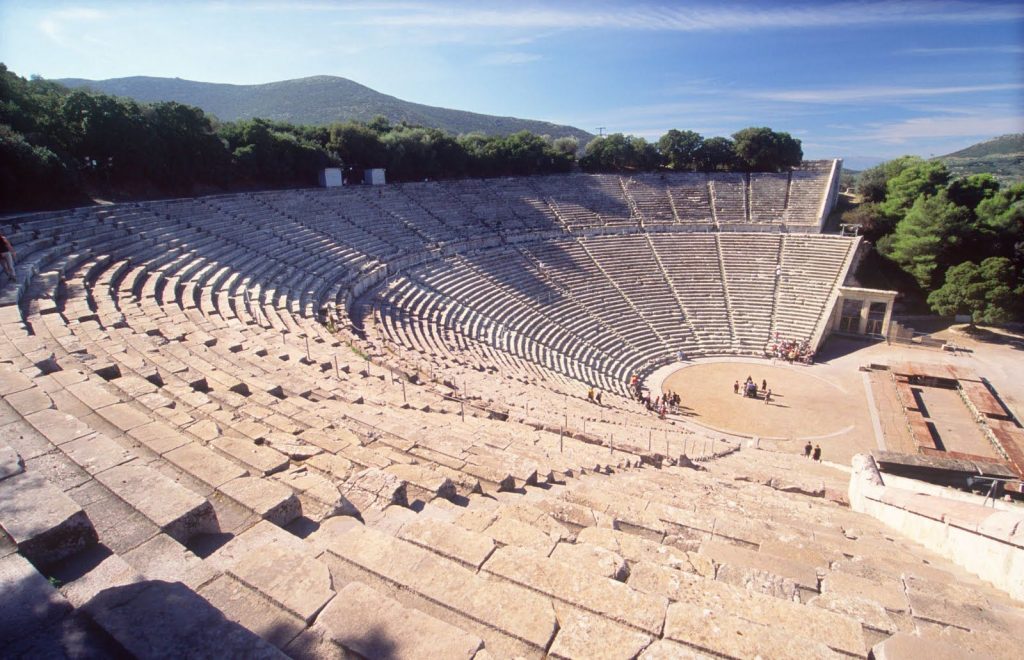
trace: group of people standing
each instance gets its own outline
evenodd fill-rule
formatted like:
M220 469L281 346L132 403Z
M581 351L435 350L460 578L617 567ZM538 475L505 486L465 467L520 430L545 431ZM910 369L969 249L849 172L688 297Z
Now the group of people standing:
M646 393L640 383L638 375L633 374L629 380L628 389L631 396L637 401L645 405L648 410L656 413L663 420L668 413L678 413L681 402L681 398L679 394L670 390L666 391L663 395L659 395L652 400L647 392Z
M757 383L748 375L742 387L739 380L734 381L734 394L741 394L745 397L757 399L759 391ZM766 405L772 402L772 390L768 388L767 379L763 379L761 383L760 392L763 392L763 399Z
M813 363L814 353L808 341L787 340L781 339L777 332L772 340L765 346L765 357L770 358L779 358L784 359L791 363L796 362L807 364Z

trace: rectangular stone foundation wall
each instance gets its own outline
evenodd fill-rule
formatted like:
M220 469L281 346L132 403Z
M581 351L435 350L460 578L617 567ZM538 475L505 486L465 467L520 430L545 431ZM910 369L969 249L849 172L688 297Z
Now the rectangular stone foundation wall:
M909 538L942 555L1008 593L1014 599L1024 602L1024 512L1001 510L970 503L884 485L873 458L867 455L856 455L853 460L849 491L850 506L853 510L870 515Z

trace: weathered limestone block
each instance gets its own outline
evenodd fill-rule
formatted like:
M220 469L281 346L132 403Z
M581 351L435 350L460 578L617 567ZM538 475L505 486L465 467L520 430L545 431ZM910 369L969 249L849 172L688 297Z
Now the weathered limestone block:
M629 571L626 561L619 554L600 546L577 541L577 543L559 543L550 555L552 559L580 567L597 576L605 577L624 582L628 576Z
M280 526L286 525L301 515L301 503L292 491L285 485L269 480L252 477L239 477L220 486L219 490L230 498L258 514L263 518Z
M408 506L406 483L395 475L378 468L368 468L351 476L341 487L342 494L362 511L369 509L382 510L391 505L402 506Z
M5 443L0 442L0 481L10 477L24 472L24 463L20 456L15 450Z
M92 619L131 654L137 657L242 657L255 660L284 660L285 656L254 633L227 619L219 610L183 584L158 581L148 581L105 590L88 602L83 609Z
M663 623L667 601L664 597L641 592L612 579L595 577L581 568L569 565L538 555L532 551L509 546L496 550L484 565L483 570L528 588L534 589L562 601L652 634L659 634Z
M310 624L322 607L335 596L330 573L325 564L293 546L270 542L239 558L229 569L230 574Z
M86 424L72 416L54 409L45 409L29 415L25 419L51 442L58 446L86 435L92 433L92 429Z
M838 597L855 597L876 603L887 610L893 612L905 612L909 610L909 606L901 581L895 578L873 580L869 580L840 571L833 571L827 575L822 584L822 593L829 592Z
M409 608L359 582L352 582L339 592L337 597L321 612L311 630L322 644L333 643L367 658L417 658L443 660L450 659L472 659L484 643L479 637L413 608Z
M80 506L46 479L34 472L25 472L0 481L0 524L18 547L20 553L35 564L44 566L68 557L97 542L97 535L92 523Z
M589 527L580 531L577 537L577 542L587 543L601 546L621 555L629 562L649 561L676 569L701 575L705 577L715 578L715 567L709 558L694 552L689 552L673 546L654 542L642 537L607 528Z
M857 621L832 612L749 591L715 580L709 580L646 562L632 566L628 585L644 592L663 595L673 601L687 603L699 609L717 613L724 613L742 620L759 624L794 636L821 641L831 648L847 654L862 655L866 653L862 629Z
M190 443L191 441L188 437L165 424L157 420L148 424L135 428L128 432L128 435L141 443L156 453L162 455L174 449Z
M614 659L633 659L652 642L652 637L627 626L609 620L601 616L561 604L555 604L559 622L559 630L549 651L550 657L568 660L575 658Z
M220 611L228 619L255 633L278 648L283 649L305 629L306 625L305 621L278 605L230 575L220 575L200 588L198 593Z
M153 420L149 415L136 409L128 403L118 403L112 405L103 407L97 410L99 415L122 431L126 432L148 423Z
M96 479L172 537L183 543L196 534L217 531L217 522L213 508L208 501L156 471L136 461L132 461L97 474Z
M167 452L163 457L185 472L214 488L218 488L229 481L247 475L246 470L230 460L218 454L213 450L194 442L190 442Z
M398 537L473 568L479 568L490 555L496 546L492 538L487 535L467 530L457 525L436 520L418 518L402 526Z
M125 463L135 458L134 453L119 444L104 434L94 433L70 441L61 446L61 450L77 464L90 474L94 474Z
M60 591L74 607L81 607L103 590L114 587L118 587L144 581L144 576L117 555L109 555L105 559L82 576L62 586Z
M873 657L877 660L915 660L921 658L927 658L931 660L957 660L967 657L963 650L950 644L946 644L937 640L919 637L905 632L900 632L895 635L877 644L871 649Z
M0 592L3 596L0 600L0 649L9 648L13 642L36 630L52 625L70 613L73 607L32 565L27 559L17 554L11 554L0 559Z
M338 515L347 516L353 516L358 515L359 511L354 504L345 497L331 480L311 471L304 466L294 466L289 469L276 474L272 477L326 507L325 518Z
M414 545L360 525L353 525L342 533L334 535L329 540L328 553L338 561L354 565L367 573L446 608L477 625L495 629L502 634L541 652L547 648L556 630L556 618L549 599L516 585L486 578Z
M385 468L388 473L393 474L401 480L431 496L449 499L454 498L457 494L456 487L452 480L442 474L420 465L395 463Z
M691 601L674 602L668 609L664 633L665 638L686 643L722 656L740 658L767 657L783 660L800 660L808 658L838 658L843 657L820 641L767 625L761 625L731 614L729 609L709 609Z
M286 469L289 463L287 457L265 445L259 445L250 440L228 436L221 436L211 442L211 446L232 457L249 467L257 474L268 475Z

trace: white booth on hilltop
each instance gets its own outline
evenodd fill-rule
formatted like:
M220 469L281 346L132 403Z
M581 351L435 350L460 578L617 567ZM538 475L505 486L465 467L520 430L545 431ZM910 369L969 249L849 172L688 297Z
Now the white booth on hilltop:
M319 176L319 185L322 187L338 187L343 185L342 171L341 168L326 168L321 170Z
M385 168L373 168L364 170L364 184L371 185L385 185Z

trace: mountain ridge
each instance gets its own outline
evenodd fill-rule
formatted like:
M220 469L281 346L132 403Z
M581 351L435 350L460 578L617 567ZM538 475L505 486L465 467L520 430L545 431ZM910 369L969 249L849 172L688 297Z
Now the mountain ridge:
M954 177L983 173L990 173L1003 184L1012 184L1024 182L1024 132L999 136L970 146L952 153L932 158L944 163Z
M403 122L441 129L456 135L477 132L493 135L507 134L525 130L541 135L576 137L582 146L594 136L575 127L545 121L484 114L411 102L388 95L346 78L326 75L315 76L251 85L200 82L177 78L138 76L100 80L65 78L54 81L72 88L86 88L107 94L131 98L143 102L174 101L198 107L225 122L259 118L296 124L321 125L352 120L368 121L381 114L393 123Z

